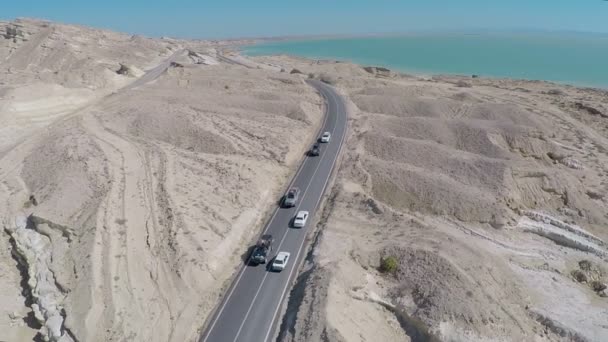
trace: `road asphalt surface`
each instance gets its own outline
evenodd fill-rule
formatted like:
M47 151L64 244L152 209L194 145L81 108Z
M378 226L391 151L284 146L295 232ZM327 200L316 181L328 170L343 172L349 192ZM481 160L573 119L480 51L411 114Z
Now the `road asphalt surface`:
M297 270L305 254L304 247L307 234L314 221L314 217L339 155L346 131L347 121L347 113L343 99L333 88L319 81L309 79L308 84L317 89L326 101L326 114L321 132L330 131L332 136L330 142L321 144L321 154L316 157L306 156L288 187L299 187L301 191L299 200L294 208L276 208L262 233L274 235L273 251L269 255L272 259L279 251L288 251L291 256L285 269L281 272L270 272L267 266L272 260L265 265L252 266L244 263L219 305L207 321L205 330L200 338L199 342L262 342L271 341L280 323L280 309L297 274ZM302 228L291 228L291 221L299 210L309 211L310 215L306 226ZM294 132L293 137L297 140L298 134Z
M230 64L236 65L240 65L248 68L252 68L252 66L242 62L236 60L225 56L219 53L216 56L219 61L224 62Z
M120 91L129 90L147 83L154 80L167 70L176 59L185 53L186 49L180 49L172 54L172 55L163 61L158 65L152 69L145 72L145 74L132 83L128 85L121 89Z

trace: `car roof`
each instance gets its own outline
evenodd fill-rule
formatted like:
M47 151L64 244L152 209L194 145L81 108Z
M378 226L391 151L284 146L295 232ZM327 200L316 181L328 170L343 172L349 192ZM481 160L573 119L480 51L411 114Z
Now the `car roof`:
M290 253L289 252L281 251L283 252L279 252L276 257L278 259L285 259L285 258L290 256Z
M296 216L297 217L302 217L306 215L308 215L308 211L299 211Z

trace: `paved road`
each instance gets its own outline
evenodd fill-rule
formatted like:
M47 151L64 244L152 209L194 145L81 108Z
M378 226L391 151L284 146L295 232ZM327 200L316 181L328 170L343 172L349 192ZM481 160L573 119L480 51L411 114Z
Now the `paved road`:
M185 53L186 49L180 49L174 53L158 65L152 69L147 70L145 74L130 84L122 88L121 91L128 90L140 86L149 82L156 79L170 67L171 63L175 61L179 57Z
M224 55L218 52L216 56L219 61L229 64L243 66L250 69L255 69L259 67L260 65L247 59L243 59L239 60L240 55L237 55L237 57L233 57ZM279 71L280 67L277 67L277 71Z
M249 68L253 68L252 66L237 60L227 57L224 55L220 53L217 53L217 59L222 62L229 63L227 64L240 65Z
M329 144L321 144L321 154L317 157L306 157L300 166L290 186L298 186L301 190L300 200L294 208L277 208L264 230L264 234L272 234L275 238L273 256L280 251L287 251L291 253L291 257L285 270L279 273L269 272L264 265L254 266L243 266L219 306L207 322L206 329L200 338L200 342L265 342L271 340L280 323L279 311L297 273L297 269L305 254L304 250L305 238L314 218L315 213L325 190L339 154L346 133L347 115L345 105L342 99L333 88L321 82L312 80L307 82L319 91L326 100L327 110L322 131L332 132L332 138ZM290 222L298 210L306 210L310 212L308 224L305 228L290 228Z

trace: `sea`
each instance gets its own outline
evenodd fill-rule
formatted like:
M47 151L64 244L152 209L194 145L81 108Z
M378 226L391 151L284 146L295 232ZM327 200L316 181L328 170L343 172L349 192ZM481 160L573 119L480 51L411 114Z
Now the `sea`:
M580 86L604 88L608 89L608 34L582 33L418 33L386 36L310 39L288 39L263 42L241 48L243 54L252 56L285 54L317 59L331 59L354 62L363 65L383 66L396 71L420 75L448 74L463 75L477 75L487 77L538 80L544 80Z

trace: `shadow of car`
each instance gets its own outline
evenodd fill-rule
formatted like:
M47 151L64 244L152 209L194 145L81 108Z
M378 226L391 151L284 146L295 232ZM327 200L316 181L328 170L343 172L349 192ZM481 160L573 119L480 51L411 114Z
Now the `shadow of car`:
M308 152L308 156L319 156L320 154L320 147L319 143L315 143L312 147Z

